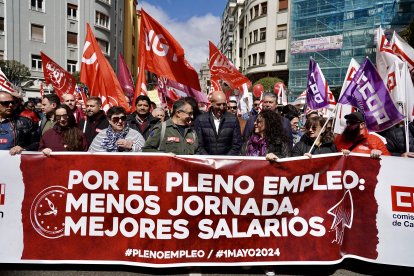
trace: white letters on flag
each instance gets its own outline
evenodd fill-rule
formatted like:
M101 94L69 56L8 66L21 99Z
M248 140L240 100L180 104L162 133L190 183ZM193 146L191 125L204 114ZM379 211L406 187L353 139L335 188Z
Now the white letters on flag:
M397 34L394 32L393 36L391 40L391 46L394 54L402 60L407 62L407 65L412 78L414 79L414 49L405 41Z
M376 67L379 74L383 80L387 80L387 71L388 69L396 60L399 61L398 57L395 55L392 49L390 44L387 39L381 27L377 30L377 43L376 47L377 51L376 56Z

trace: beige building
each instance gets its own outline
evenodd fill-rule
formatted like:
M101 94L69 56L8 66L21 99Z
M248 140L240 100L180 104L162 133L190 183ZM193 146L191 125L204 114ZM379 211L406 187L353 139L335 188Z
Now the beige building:
M252 83L264 77L278 77L282 79L287 83L289 74L288 69L289 36L288 31L290 28L290 13L291 15L289 0L237 0L236 4L233 10L234 22L233 40L234 46L232 52L232 61L236 68L252 81Z
M206 63L201 64L201 66L200 70L198 74L199 78L200 86L203 92L207 94L205 95L208 95L210 86L211 77L209 69L209 60L207 59Z
M133 77L136 77L138 73L137 69L138 65L137 59L138 59L139 36L140 30L140 17L141 19L140 11L135 9L138 3L137 0L124 0L124 36L124 41L123 48L124 52L123 57Z

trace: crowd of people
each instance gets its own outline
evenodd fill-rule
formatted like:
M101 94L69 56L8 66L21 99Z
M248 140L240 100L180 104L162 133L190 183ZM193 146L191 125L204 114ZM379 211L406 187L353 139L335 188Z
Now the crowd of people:
M84 111L77 105L73 95L66 95L62 102L56 94L46 94L40 103L29 101L22 104L17 96L6 92L0 92L0 150L7 150L13 155L26 151L40 151L48 156L57 151L114 152L160 152L175 155L222 155L264 157L271 162L283 158L306 156L310 158L314 155L339 152L347 155L351 152L370 154L371 158L378 158L382 155L388 155L406 157L414 157L414 126L412 121L409 125L409 140L410 150L406 152L405 128L396 126L381 135L367 131L363 114L356 112L345 115L346 127L342 134L337 135L333 133L333 122L325 119L316 112L311 112L307 117L306 122L302 122L299 110L291 105L284 106L279 114L276 93L266 91L263 95L262 111L259 110L260 101L255 99L251 111L239 115L236 101L227 101L224 93L219 91L212 94L210 110L204 112L200 111L197 99L190 97L181 98L173 103L171 115L168 108L155 108L148 97L142 95L136 98L134 113L128 114L123 107L113 106L105 113L102 109L102 100L98 97L88 97Z

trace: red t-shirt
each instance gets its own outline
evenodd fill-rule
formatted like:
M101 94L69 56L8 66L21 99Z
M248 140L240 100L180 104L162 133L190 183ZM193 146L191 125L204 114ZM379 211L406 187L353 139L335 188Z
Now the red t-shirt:
M357 153L370 154L373 149L381 150L382 155L391 156L387 149L385 145L379 137L373 134L368 133L367 129L364 129L364 134L357 136L354 140L349 142L342 139L342 135L337 136L334 142L339 152L343 149L347 150L357 141L363 138L367 138L360 143L350 152Z

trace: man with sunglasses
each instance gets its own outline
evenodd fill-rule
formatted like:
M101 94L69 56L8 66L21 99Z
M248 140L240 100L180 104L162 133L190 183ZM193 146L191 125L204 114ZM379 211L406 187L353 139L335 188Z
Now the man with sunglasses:
M391 156L387 149L385 145L382 141L377 135L373 134L369 134L365 126L365 120L363 114L359 112L354 112L345 116L346 122L346 127L343 132L343 133L337 136L334 142L338 150L338 151L342 151L346 156L351 152L355 153L359 153L370 154L371 158L376 159L383 155Z
M228 111L234 115L237 116L237 102L234 100L230 100L228 103ZM243 134L247 120L244 119L240 117L238 117L239 123L240 123L241 135L243 135Z
M238 155L242 144L240 125L238 118L229 112L226 112L227 107L226 97L224 93L220 91L217 91L212 94L211 103L211 107L209 111L198 116L196 119L194 127L197 133L199 141L199 146L200 154L205 155Z
M260 100L259 98L255 98L253 102L253 106L251 110L250 116L249 116L249 112L244 113L241 117L241 118L246 120L246 121L250 118L248 117L254 116L258 115L259 112Z
M24 150L33 151L37 151L40 139L36 130L37 128L33 121L28 118L20 116L14 113L13 112L16 101L10 93L0 91L0 150L9 150L10 155L14 155Z

